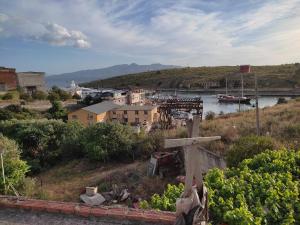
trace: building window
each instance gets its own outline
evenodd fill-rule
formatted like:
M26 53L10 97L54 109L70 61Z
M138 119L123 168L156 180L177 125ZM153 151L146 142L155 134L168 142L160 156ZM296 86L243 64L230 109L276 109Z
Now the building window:
M128 111L124 110L124 114L127 114L127 112Z
M135 122L138 123L139 123L139 118L135 118Z
M124 122L127 123L128 123L128 118L124 118Z
M114 116L116 113L116 111L113 111Z
M72 115L72 119L75 120L77 119L77 115Z
M88 120L93 120L93 114L88 114Z
M148 111L144 110L144 115L148 115Z
M135 112L135 115L138 115L139 113L139 111L137 109Z

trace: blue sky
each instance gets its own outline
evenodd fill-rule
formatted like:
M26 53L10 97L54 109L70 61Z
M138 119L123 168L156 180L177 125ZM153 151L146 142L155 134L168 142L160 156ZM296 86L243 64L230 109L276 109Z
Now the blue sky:
M35 70L53 74L72 71L105 67L117 64L130 63L147 64L154 63L171 64L185 66L205 66L251 64L258 65L292 63L300 61L300 0L188 0L51 0L0 0L0 66L15 67L19 71Z

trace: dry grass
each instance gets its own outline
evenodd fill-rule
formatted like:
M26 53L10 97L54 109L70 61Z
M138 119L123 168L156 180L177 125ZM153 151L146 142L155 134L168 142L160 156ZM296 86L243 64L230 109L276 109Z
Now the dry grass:
M300 101L296 99L294 100L290 100L288 103L260 109L260 119L261 135L268 135L272 137L280 143L287 147L298 149L300 146ZM248 112L236 113L222 116L213 120L203 122L201 126L201 131L203 136L218 135L222 135L224 145L215 146L218 151L223 151L233 142L239 137L253 134L254 136L256 133L256 123L255 110L249 110ZM216 145L216 143L212 144Z
M84 190L86 186L98 186L99 192L104 191L110 191L113 184L117 184L121 188L128 188L131 193L135 196L143 198L155 193L163 192L166 184L171 182L168 180L161 180L160 178L156 177L151 178L146 176L148 162L137 161L132 163L126 164L117 163L101 164L95 165L86 160L75 160L66 164L57 166L48 171L40 174L37 178L39 187L42 181L42 187L37 188L37 196L50 200L67 201L79 201L79 196Z

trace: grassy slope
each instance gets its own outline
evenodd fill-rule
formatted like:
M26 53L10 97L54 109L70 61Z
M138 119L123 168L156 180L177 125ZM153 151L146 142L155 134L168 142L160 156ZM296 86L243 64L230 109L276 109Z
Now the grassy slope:
M92 164L87 160L75 160L59 165L41 174L37 178L39 184L42 181L43 198L51 200L66 201L71 201L75 202L79 201L79 196L86 186L98 186L98 192L107 191L111 191L112 185L116 184L121 188L128 188L129 192L135 194L133 196L145 198L157 192L162 193L166 185L166 184L172 182L168 179L162 180L158 177L151 178L147 176L147 168L148 162L137 161L132 163L124 164L126 163L118 163L100 164L98 165ZM40 190L36 190L37 195Z
M221 81L223 86L225 85L224 79L226 75L230 74L229 79L240 79L239 76L231 74L239 70L238 66L220 66L218 67L196 67L180 68L134 74L120 76L108 79L95 81L83 84L83 86L90 87L127 87L131 85L150 88L197 88L201 87L200 82L207 81ZM297 64L284 64L286 65L262 66L253 66L252 71L256 73L262 87L269 88L288 88L295 87L295 85L300 85L300 66ZM249 87L253 86L253 75L245 75L245 87Z
M100 192L110 190L113 184L117 184L128 188L130 192L145 199L154 193L162 193L166 184L175 180L161 179L157 177L151 178L146 176L147 162L143 162L139 161L127 164L117 163L103 164L95 165L84 159L82 160L74 160L70 162L59 165L39 175L37 178L43 181L43 190L47 199L53 200L78 201L80 192L87 186L98 186ZM294 148L300 148L300 99L288 101L288 103L265 108L260 110L261 120L261 129L263 136L267 133L286 146ZM230 114L208 121L204 121L201 126L201 136L222 135L225 140L216 142L207 147L212 150L223 152L240 136L255 134L256 130L255 125L255 110L245 112ZM177 132L184 131L179 129Z
M293 100L291 100L287 103L265 108L260 110L260 119L261 135L269 135L278 141L279 145L283 144L284 146L297 149L300 148L300 98ZM201 126L201 132L203 136L218 135L222 135L225 141L216 142L211 145L209 149L223 151L227 149L229 144L230 144L238 137L252 134L256 134L255 110L251 110L246 112L227 115L222 116L213 120L203 122Z

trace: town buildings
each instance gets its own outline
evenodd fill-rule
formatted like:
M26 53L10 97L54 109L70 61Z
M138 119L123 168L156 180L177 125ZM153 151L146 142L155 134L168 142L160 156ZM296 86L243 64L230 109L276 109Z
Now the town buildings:
M157 106L141 105L118 105L111 101L105 101L100 103L85 107L75 111L68 114L68 121L78 121L84 125L87 126L97 123L102 122L115 121L126 124L136 126L134 125L144 126L150 129L153 124L158 122L158 117L159 119L158 113Z
M40 91L46 91L45 84L44 73L42 72L22 72L16 73L16 69L14 68L10 68L0 67L0 91L7 91L14 90L18 87L22 88L26 93L32 94L33 92Z

